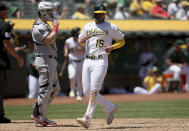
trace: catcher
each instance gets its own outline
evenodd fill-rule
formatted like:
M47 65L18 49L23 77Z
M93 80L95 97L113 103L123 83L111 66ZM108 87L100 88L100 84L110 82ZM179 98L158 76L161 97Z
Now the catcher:
M39 75L39 83L40 87L39 89L39 93L36 104L34 106L32 118L36 120L36 127L54 126L58 125L53 121L47 119L47 112L48 106L54 97L56 97L59 92L60 88L57 71L57 60L56 62L57 54L57 49L55 41L57 37L59 24L57 20L56 20L53 12L55 8L53 3L49 2L40 2L38 6L38 13L39 19L36 20L33 25L32 34L33 42L34 40L35 52L36 57L34 63ZM49 25L48 25L47 21L52 21L53 23L53 28L52 31Z

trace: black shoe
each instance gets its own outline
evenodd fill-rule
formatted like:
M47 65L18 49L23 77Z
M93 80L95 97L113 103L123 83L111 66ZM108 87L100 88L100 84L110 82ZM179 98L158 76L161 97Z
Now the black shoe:
M3 116L4 117L0 117L0 123L11 123L11 120Z

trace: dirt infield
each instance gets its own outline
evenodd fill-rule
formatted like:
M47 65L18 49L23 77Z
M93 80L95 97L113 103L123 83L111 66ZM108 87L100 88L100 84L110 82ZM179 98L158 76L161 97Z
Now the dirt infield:
M98 131L96 130L105 131L188 131L189 129L189 118L130 118L128 119L115 119L111 125L107 125L105 120L103 119L93 119L90 127L88 130ZM0 131L44 131L42 130L49 131L59 131L57 130L65 131L69 131L76 130L74 131L87 130L82 127L73 119L58 119L54 121L56 121L58 125L57 127L36 128L34 122L30 120L13 120L11 124L0 124ZM121 102L142 101L149 101L170 100L176 100L189 99L189 93L161 93L163 94L147 95L106 95L105 97L109 100L113 102ZM27 99L19 98L17 99L5 99L4 102L5 105L33 105L33 103L37 100L35 99ZM78 103L75 99L67 97L56 97L52 102L52 104L59 104ZM87 98L83 98L85 99L79 103L87 103Z
M104 119L94 119L92 120L90 128L87 130L98 131L188 131L189 127L189 119L183 118L182 119L178 118L171 119L165 118L160 119L156 118L137 118L133 119L115 119L111 125L106 124ZM28 120L20 120L14 121L10 124L1 124L0 127L0 131L48 131L60 131L58 130L65 131L77 131L86 130L86 129L80 126L75 120L71 119L58 119L54 121L56 121L58 125L57 127L49 127L37 128L32 121Z

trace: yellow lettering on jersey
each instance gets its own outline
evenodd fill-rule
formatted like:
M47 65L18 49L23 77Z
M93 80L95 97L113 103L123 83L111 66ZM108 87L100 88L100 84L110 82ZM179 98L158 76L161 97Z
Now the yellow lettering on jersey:
M103 31L105 30L94 28L96 29L87 30L88 39L89 38L90 38L94 36L103 35L108 35L108 31Z

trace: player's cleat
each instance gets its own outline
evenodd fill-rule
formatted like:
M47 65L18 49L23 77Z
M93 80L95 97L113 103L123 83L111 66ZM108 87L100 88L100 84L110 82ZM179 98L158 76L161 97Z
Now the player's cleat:
M82 97L78 95L76 99L78 101L82 101L83 98Z
M74 91L71 90L69 93L70 98L71 97L75 97L75 95Z
M33 114L30 116L32 120L36 121L37 119L37 117L33 116Z
M58 125L53 121L46 119L45 121L41 122L36 122L36 127L54 127Z
M114 106L112 110L110 110L112 111L108 113L107 120L107 124L111 124L114 118L114 114L117 110L117 105L114 104Z
M85 128L89 128L90 122L90 121L89 117L85 116L82 118L78 118L75 120Z

